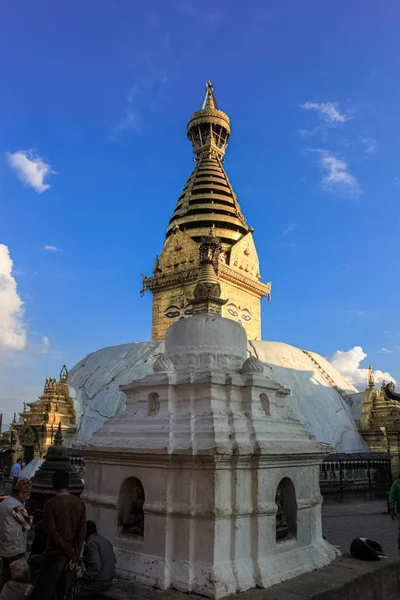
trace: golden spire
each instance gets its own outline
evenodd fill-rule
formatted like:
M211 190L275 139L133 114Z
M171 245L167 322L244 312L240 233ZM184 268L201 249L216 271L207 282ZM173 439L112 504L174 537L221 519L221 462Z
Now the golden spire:
M368 386L369 388L373 388L375 387L375 383L374 378L372 367L373 366L369 365L368 370Z
M175 233L179 227L181 231L188 235L198 243L202 237L208 235L209 228L213 222L216 229L216 233L220 238L225 250L229 250L238 241L250 232L249 228L241 211L238 201L222 164L231 130L229 118L224 112L218 109L212 84L209 79L206 85L206 93L201 109L192 114L187 127L187 135L192 144L195 157L196 165L185 186L179 198L174 212L167 228L167 237Z
M217 110L218 110L218 108L214 95L213 89L213 85L210 79L209 78L206 84L206 92L202 107L202 110L206 109Z
M218 276L219 257L221 250L221 240L215 236L214 229L212 225L208 236L202 238L199 248L200 254L200 268L194 291L194 297L191 301L194 315L207 314L221 315L221 307L228 301L221 299L221 288Z

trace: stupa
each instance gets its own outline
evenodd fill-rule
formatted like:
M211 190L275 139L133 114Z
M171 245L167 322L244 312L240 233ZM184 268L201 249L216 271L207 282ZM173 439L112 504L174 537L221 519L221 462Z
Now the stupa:
M323 538L321 527L321 497L319 491L319 467L328 450L317 442L300 422L291 416L285 403L289 392L270 377L262 363L254 356L247 357L247 334L241 323L220 316L222 307L230 300L221 298L221 285L215 269L223 245L212 229L200 242L200 267L191 301L193 317L175 322L166 332L165 349L153 365L153 373L122 388L127 398L125 412L109 420L82 449L86 465L84 497L88 513L114 545L121 575L155 587L196 593L215 599L256 587L266 587L330 563L338 554Z
M167 229L164 247L160 256L155 262L153 276L144 278L144 289L152 291L153 297L152 329L153 341L130 343L100 349L85 357L71 369L68 378L69 394L73 397L76 414L76 431L73 441L86 442L108 420L124 411L126 398L120 387L153 373L153 365L165 351L164 338L170 326L182 319L190 319L193 314L194 289L200 269L199 245L202 238L207 237L211 229L220 240L221 246L213 267L218 278L222 296L227 302L221 306L221 316L240 323L244 328L248 336L247 357L254 356L265 365L272 379L292 392L287 398L287 407L320 442L341 453L364 452L369 448L360 435L352 411L352 399L358 392L325 358L316 353L281 342L261 340L261 298L270 294L271 286L261 282L259 263L251 226L247 225L223 164L224 156L231 130L230 119L217 105L212 84L208 81L203 105L189 120L187 134L193 146L196 164L179 198Z
M38 521L42 515L46 501L55 494L52 485L52 480L53 474L57 471L67 471L70 475L69 492L79 497L83 490L83 484L72 468L70 461L68 450L64 445L64 442L61 423L59 423L52 445L49 447L44 461L35 475L32 481L33 482L30 502L32 511Z

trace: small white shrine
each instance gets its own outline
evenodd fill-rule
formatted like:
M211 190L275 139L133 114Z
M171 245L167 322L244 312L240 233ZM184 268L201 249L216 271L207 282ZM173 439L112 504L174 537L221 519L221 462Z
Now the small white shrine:
M319 467L328 450L315 441L302 424L291 416L286 406L286 397L291 392L270 379L263 364L254 356L247 358L247 338L245 330L239 323L219 316L222 303L216 268L220 241L211 234L200 243L201 265L193 300L194 316L177 322L167 330L164 352L154 363L154 373L122 388L127 398L125 412L109 420L82 449L86 465L84 498L87 504L88 517L95 520L101 532L111 540L115 547L119 575L158 588L192 592L215 599L256 587L264 588L328 564L336 557L337 551L323 539L321 527L321 496L319 490Z

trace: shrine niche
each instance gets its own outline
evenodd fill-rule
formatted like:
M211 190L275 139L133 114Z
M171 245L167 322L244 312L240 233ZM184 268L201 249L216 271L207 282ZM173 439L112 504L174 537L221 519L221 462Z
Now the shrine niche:
M73 401L70 395L68 383L68 371L64 364L58 380L54 377L47 377L42 395L34 402L24 404L24 409L17 420L16 414L10 428L10 437L16 441L13 448L14 460L21 457L26 464L35 458L43 458L46 454L49 447L53 444L55 435L60 424L62 429L63 436L67 443L71 440L76 430L76 414Z
M143 538L144 534L144 514L143 507L145 499L144 489L140 480L135 477L130 477L122 484L118 500L118 526L121 534Z
M276 542L284 540L297 537L297 505L295 489L292 481L288 478L283 478L280 482L277 489L275 501L277 506L276 523Z

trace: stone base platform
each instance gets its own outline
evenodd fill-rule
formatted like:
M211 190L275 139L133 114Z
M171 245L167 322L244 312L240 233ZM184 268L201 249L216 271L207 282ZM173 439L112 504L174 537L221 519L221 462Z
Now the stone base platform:
M348 555L344 555L336 560L328 567L308 573L265 590L261 589L256 589L233 596L228 596L225 600L377 600L398 600L400 596L400 556L382 560L378 562L366 562L355 559ZM161 591L134 584L121 580L117 586L101 598L106 600L184 600L190 598L194 600L200 600L200 596L190 595L172 591Z

